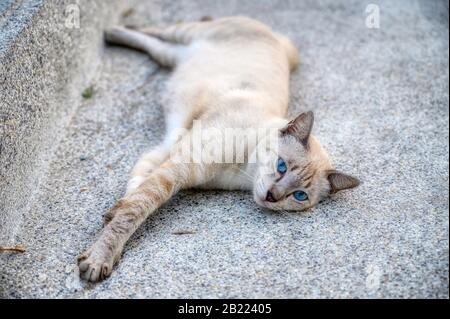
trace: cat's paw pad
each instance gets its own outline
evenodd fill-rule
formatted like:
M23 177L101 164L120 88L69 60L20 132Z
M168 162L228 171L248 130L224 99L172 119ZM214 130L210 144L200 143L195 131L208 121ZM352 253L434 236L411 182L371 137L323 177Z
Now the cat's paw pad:
M90 250L87 250L80 255L77 259L81 278L91 282L97 282L105 279L110 276L113 268L113 258L109 258L103 254L94 253Z

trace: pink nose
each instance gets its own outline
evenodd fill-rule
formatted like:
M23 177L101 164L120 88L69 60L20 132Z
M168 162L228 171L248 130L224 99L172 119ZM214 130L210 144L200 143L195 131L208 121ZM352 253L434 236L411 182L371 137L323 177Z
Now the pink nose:
M274 197L272 193L273 192L268 191L266 197L266 201L271 202L275 202L277 201Z

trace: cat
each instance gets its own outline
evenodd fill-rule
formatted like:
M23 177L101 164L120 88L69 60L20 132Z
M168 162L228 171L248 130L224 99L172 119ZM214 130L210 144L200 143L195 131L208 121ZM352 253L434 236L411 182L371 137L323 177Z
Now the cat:
M166 135L161 144L142 156L133 169L127 187L126 194L104 216L104 227L93 245L77 258L81 277L94 283L109 276L120 257L126 242L146 218L180 190L191 188L199 188L233 190L239 189L252 191L254 200L258 205L273 210L301 211L310 208L331 194L358 186L359 180L334 169L327 153L311 133L314 117L312 112L302 113L289 122L286 118L289 98L289 76L299 63L299 52L290 40L262 23L252 19L238 16L178 24L165 28L138 28L116 27L105 32L105 40L111 44L125 46L146 52L160 65L175 69L167 85L166 96L163 100L166 124ZM255 143L244 142L245 154L242 161L216 162L196 161L194 151L181 161L174 149L186 148L191 151L194 138L194 123L199 123L207 130L222 132L228 128L249 129L266 129L266 133L258 137ZM222 141L217 140L217 136L205 133L200 142L200 148L220 149ZM275 150L267 147L270 135L275 131L277 140ZM250 161L261 144L262 154L256 161ZM223 152L237 152L236 144ZM236 160L236 153L230 157Z

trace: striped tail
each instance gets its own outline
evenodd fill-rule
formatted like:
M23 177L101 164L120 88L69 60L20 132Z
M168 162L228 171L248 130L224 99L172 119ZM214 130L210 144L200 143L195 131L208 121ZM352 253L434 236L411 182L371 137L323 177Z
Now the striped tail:
M188 45L197 38L201 36L207 28L211 26L213 20L206 20L199 22L180 23L164 28L151 27L139 28L132 28L137 31L160 39L172 43Z
M105 32L105 41L111 44L120 45L128 47L148 53L156 61L163 66L170 67L176 66L180 56L180 47L172 43L165 42L157 38L149 36L138 31L137 31L122 27L116 27Z

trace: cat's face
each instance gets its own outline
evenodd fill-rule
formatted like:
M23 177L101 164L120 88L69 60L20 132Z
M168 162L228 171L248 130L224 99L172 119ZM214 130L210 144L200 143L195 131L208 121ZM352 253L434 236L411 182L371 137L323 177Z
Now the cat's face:
M288 210L301 211L312 207L329 195L341 190L355 187L359 185L359 181L355 178L334 170L326 152L315 138L310 135L313 123L313 114L309 112L300 115L281 130L278 145L278 152L268 153L263 164L259 165L254 184L254 199L258 205L274 210Z

